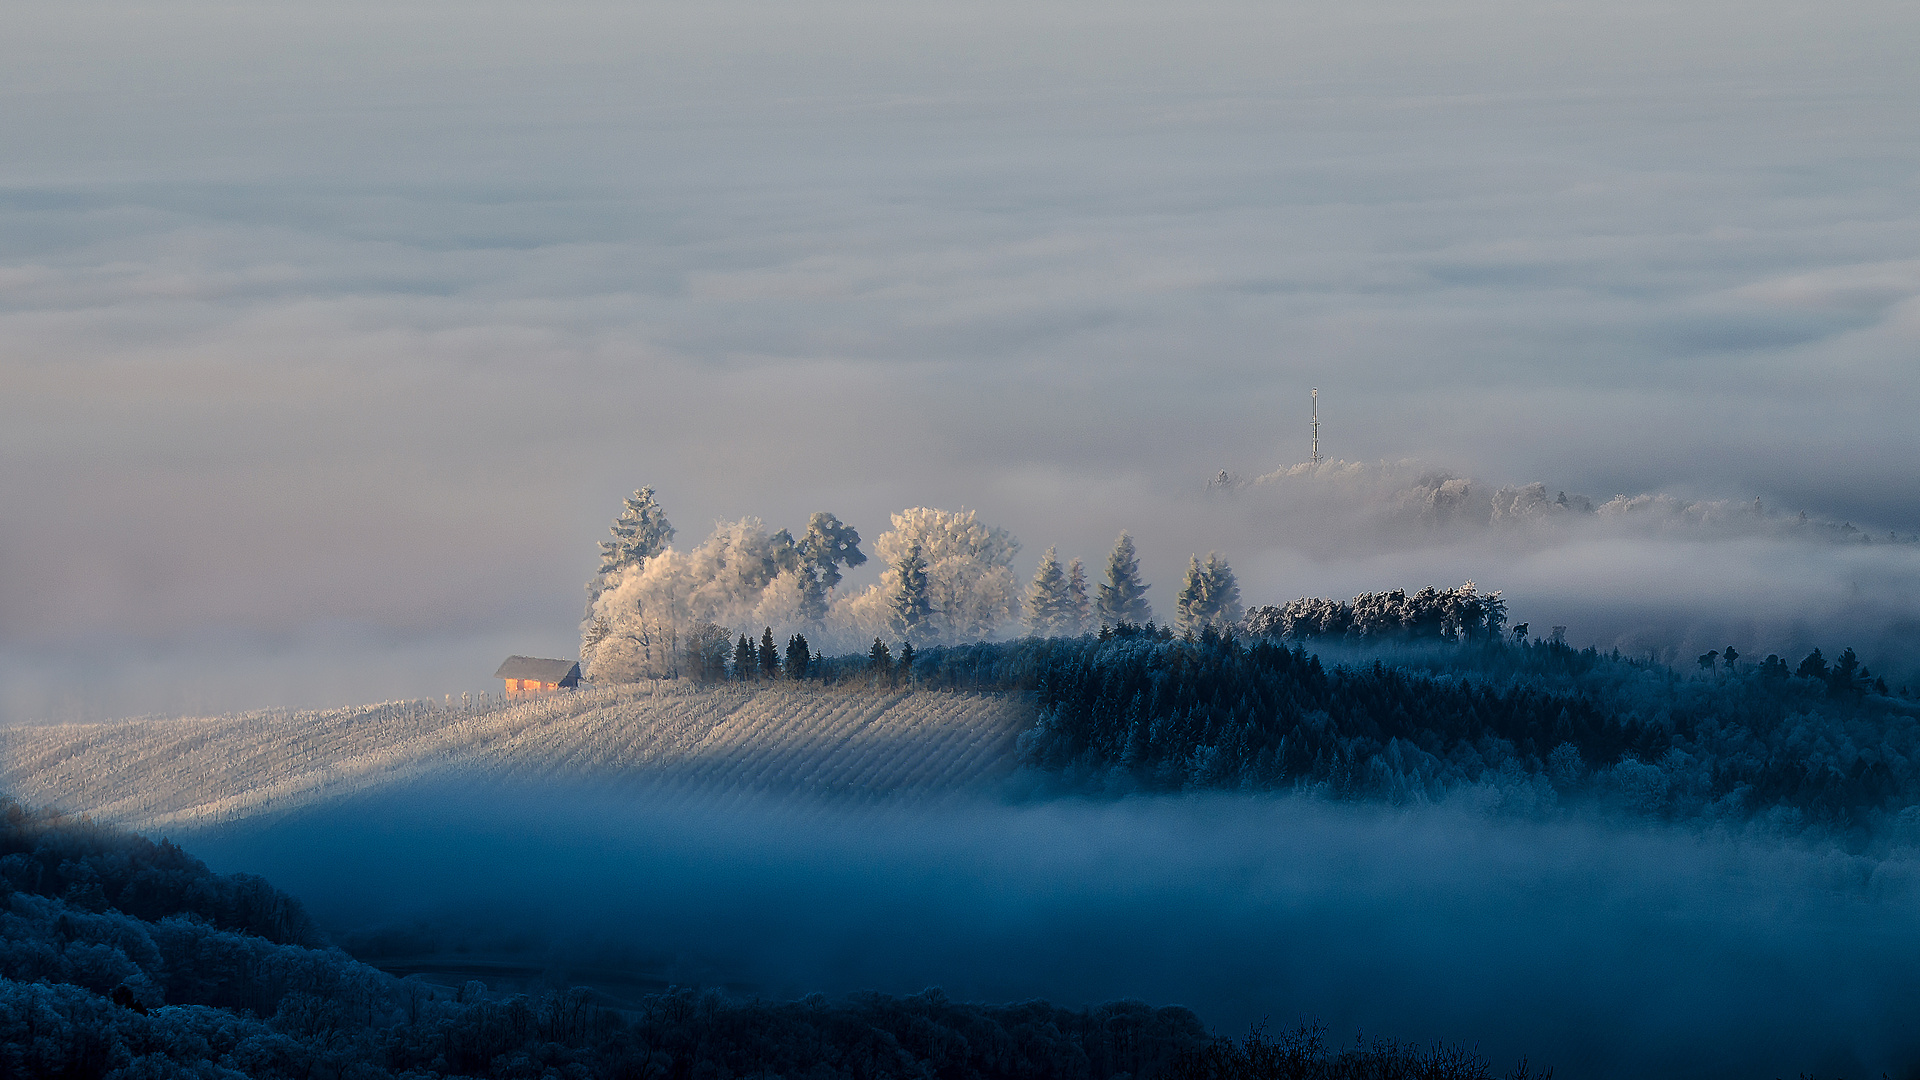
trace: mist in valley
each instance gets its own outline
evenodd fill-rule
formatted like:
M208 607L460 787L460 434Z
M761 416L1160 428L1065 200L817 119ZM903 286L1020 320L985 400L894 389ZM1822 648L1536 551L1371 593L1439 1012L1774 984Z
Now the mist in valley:
M1910 973L1920 958L1920 865L1909 850L1865 858L1808 838L1606 821L1588 813L1543 820L1490 817L1463 805L1398 810L1282 796L1214 795L1022 802L987 796L931 801L831 802L554 785L422 787L189 834L185 839L218 869L259 872L301 896L326 931L365 959L452 983L476 977L506 989L584 981L618 999L677 983L772 997L869 989L906 994L937 985L959 1000L1045 999L1076 1006L1124 997L1188 1005L1222 1035L1318 1017L1342 1040L1357 1032L1474 1043L1497 1064L1526 1054L1570 1077L1770 1075L1802 1069L1859 1076L1911 1067L1920 1054L1910 1021L1920 997Z

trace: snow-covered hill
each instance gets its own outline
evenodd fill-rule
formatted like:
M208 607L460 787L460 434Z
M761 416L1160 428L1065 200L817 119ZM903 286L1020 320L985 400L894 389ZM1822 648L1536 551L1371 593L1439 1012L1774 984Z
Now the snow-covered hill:
M1027 718L1020 702L997 695L775 687L698 689L684 684L640 684L468 707L413 701L319 711L261 711L207 718L130 720L107 723L0 729L0 790L29 805L49 805L138 828L208 824L299 807L323 799L418 779L632 782L738 791L798 791L856 797L952 791L1011 771L1013 740Z

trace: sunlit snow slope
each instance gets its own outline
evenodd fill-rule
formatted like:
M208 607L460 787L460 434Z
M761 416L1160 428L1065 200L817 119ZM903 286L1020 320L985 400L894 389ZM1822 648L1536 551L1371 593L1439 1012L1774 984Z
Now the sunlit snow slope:
M413 701L320 711L262 711L208 718L131 720L106 723L0 729L0 790L29 805L49 805L136 827L205 824L291 809L317 800L417 779L636 781L711 790L798 791L854 797L954 791L1010 771L1014 738L1026 719L1021 703L1001 696L939 692L900 693L782 688L700 688L668 684L605 688L468 708Z

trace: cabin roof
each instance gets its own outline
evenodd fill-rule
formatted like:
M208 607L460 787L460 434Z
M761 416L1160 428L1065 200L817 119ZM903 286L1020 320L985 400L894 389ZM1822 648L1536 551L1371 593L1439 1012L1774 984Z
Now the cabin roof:
M559 683L578 678L579 670L577 662L563 659L547 659L515 655L507 658L495 673L494 678L532 680L544 683Z

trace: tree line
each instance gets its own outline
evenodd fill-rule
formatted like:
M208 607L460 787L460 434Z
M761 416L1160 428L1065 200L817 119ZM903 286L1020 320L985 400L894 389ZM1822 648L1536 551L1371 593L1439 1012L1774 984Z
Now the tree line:
M871 545L871 556L884 568L878 581L863 589L845 588L842 569L863 566L870 558L859 532L830 512L815 512L798 536L786 529L772 531L756 517L718 523L706 540L687 550L674 547L676 532L652 488L641 488L627 499L600 548L600 566L587 586L588 606L582 625L581 653L585 675L595 681L630 681L646 678L736 678L764 674L761 664L740 665L739 638L759 627L786 641L805 636L811 649L846 652L877 636L926 647L1000 638L1013 626L1037 636L1076 636L1099 625L1142 624L1155 618L1132 536L1122 531L1110 553L1102 580L1092 581L1079 558L1063 560L1049 547L1023 591L1012 569L1021 545L1007 530L980 521L975 513L922 507L901 510ZM1216 552L1193 557L1174 601L1174 624L1182 633L1236 625L1244 616L1233 571Z
M1671 819L1769 820L1843 830L1894 824L1905 807L1920 805L1920 706L1882 692L1886 683L1848 657L1823 666L1816 650L1792 672L1778 656L1691 675L1652 662L1567 646L1561 636L1485 635L1486 623L1472 636L1321 639L1314 642L1204 630L1192 638L1167 626L1123 624L1076 638L1037 638L895 651L878 639L867 653L815 658L811 676L825 683L1025 693L1035 702L1035 721L1018 739L1023 766L1069 787L1116 792L1222 788L1300 790L1331 798L1423 803L1470 791L1528 813L1586 800Z

